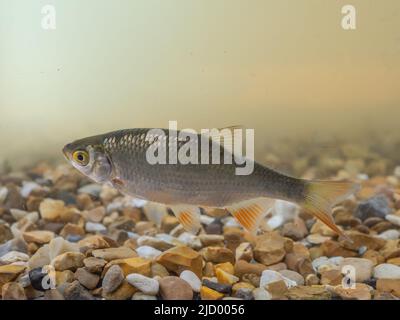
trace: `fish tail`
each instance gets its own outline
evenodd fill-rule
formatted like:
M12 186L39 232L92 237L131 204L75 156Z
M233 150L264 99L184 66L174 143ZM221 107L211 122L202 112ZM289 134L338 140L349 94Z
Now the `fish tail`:
M355 193L360 189L360 185L352 182L338 181L315 181L314 180L305 182L304 198L300 204L304 209L312 214L319 219L339 235L349 239L338 227L335 223L331 211L332 207L345 199L349 196Z

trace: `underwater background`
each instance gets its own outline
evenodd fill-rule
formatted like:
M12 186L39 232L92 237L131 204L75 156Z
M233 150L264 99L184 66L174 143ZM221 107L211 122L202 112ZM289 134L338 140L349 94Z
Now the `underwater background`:
M293 170L293 162L301 157L301 153L338 156L339 145L350 144L364 149L363 157L388 158L384 171L391 170L400 157L400 107L400 1L353 0L351 4L356 8L356 30L344 30L341 25L343 7L348 1L294 1L284 0L256 1L210 1L157 0L141 1L42 1L0 0L0 161L17 168L43 159L63 162L61 149L64 144L74 139L118 129L140 127L168 127L168 120L177 120L179 128L213 128L239 124L256 130L256 159L262 163L275 164L278 168L300 174L306 170ZM52 4L56 11L56 30L42 29L42 6Z

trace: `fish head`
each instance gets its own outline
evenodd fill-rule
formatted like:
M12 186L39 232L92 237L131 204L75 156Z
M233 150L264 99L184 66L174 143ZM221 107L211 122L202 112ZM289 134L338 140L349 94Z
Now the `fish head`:
M63 151L65 157L76 169L93 180L98 183L104 183L109 181L112 171L112 164L98 136L81 139L76 141L75 141L64 146Z

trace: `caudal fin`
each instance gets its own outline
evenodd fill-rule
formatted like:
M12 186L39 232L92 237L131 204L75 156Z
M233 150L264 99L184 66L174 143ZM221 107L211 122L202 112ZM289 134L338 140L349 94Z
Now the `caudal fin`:
M356 193L360 189L360 185L352 182L334 181L308 181L306 184L306 191L302 205L305 209L323 222L334 231L340 235L345 236L335 223L331 213L331 210L334 205L342 201L352 194Z

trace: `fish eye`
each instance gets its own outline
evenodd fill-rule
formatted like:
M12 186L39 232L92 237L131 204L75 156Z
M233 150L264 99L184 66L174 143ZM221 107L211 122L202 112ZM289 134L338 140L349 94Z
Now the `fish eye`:
M75 151L72 156L74 161L78 163L83 166L86 166L89 162L89 155L86 151L80 150L79 151Z

